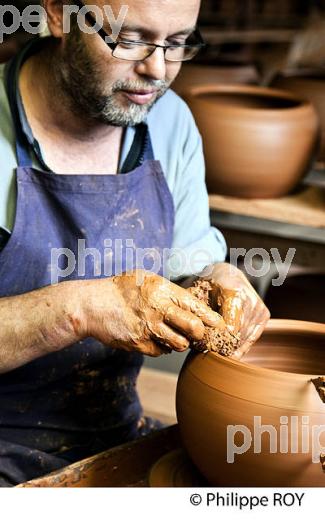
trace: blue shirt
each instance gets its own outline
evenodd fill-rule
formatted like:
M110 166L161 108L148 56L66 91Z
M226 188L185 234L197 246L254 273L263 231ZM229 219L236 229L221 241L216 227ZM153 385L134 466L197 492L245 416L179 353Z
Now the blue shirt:
M155 158L160 161L175 205L175 221L173 251L169 261L169 273L172 280L199 273L206 265L224 261L226 254L226 245L222 234L210 225L208 196L205 181L205 168L201 138L189 108L173 91L169 90L154 106L147 117ZM11 233L14 225L17 197L15 171L17 164L14 128L4 84L4 65L0 65L0 72L0 227ZM30 143L34 167L42 169L41 158L41 148L34 138L26 117L19 91L17 91L17 100L22 127ZM134 127L127 127L123 141L119 167L120 171L132 145L135 132ZM76 175L78 170L76 164Z

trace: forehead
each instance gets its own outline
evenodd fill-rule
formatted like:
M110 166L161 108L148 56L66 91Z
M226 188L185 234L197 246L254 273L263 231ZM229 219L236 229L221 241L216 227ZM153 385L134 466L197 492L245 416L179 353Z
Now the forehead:
M200 0L117 0L98 0L95 2L99 7L110 6L116 18L124 5L128 7L124 24L130 27L135 26L153 34L175 33L196 25L200 7ZM87 4L94 4L93 0L87 0Z

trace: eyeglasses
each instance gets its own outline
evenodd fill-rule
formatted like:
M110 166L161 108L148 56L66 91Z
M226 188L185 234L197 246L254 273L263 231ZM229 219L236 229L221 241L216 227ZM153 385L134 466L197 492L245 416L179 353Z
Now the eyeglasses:
M124 39L114 42L104 29L99 26L93 16L87 11L85 18L91 26L112 51L112 56L118 59L129 61L143 61L150 57L155 52L157 48L163 48L165 60L169 62L180 62L189 61L195 57L206 45L200 32L197 28L188 39L194 39L193 43L165 45L165 46L147 42L139 41L135 41ZM81 9L86 6L79 0L74 0L74 3Z

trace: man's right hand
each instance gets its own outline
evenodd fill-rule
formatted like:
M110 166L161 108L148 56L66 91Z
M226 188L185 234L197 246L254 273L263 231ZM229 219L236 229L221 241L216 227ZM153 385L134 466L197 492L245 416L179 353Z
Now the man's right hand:
M138 352L155 357L172 350L182 352L189 347L190 339L199 340L203 339L205 325L216 327L223 321L220 315L213 311L204 303L179 286L157 275L144 271L139 270L110 278L99 280L92 280L81 286L82 314L78 320L79 334L83 337L92 336L109 346L126 350Z
M92 336L111 347L138 352L155 357L173 350L181 352L187 348L191 339L200 341L204 334L204 325L225 327L223 318L184 289L159 276L143 271L135 271L111 278L90 280L67 281L20 295L0 298L0 374L5 373L43 356L66 348L87 336Z

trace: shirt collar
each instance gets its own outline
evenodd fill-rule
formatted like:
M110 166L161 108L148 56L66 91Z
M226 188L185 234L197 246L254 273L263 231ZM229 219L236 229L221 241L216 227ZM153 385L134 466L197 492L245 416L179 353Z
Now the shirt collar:
M28 122L27 116L24 108L19 88L19 77L20 71L25 61L31 56L39 51L50 37L46 37L38 38L38 37L29 41L18 54L14 59L15 75L16 80L14 84L9 86L11 88L15 88L15 98L19 120L23 132L26 136L27 140L41 165L46 171L50 171L43 158L42 152L39 143L34 136L31 128Z

